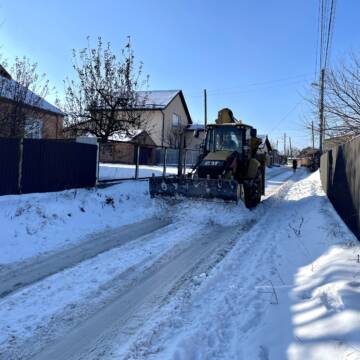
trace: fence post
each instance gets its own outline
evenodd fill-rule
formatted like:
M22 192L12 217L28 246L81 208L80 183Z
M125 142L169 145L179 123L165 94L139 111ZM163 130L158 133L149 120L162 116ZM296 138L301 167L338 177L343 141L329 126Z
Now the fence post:
M178 162L178 176L182 176L182 167L183 169L182 160L183 156L184 142L184 135L183 131L180 135L179 143L180 147L179 145Z
M18 194L21 194L22 192L22 173L23 155L23 138L20 138L19 143L19 152L18 169L18 173L17 186L17 190Z
M140 150L140 146L138 145L136 145L136 162L135 175L135 179L137 180L139 176L139 166Z
M186 163L188 151L186 148L184 154L183 170L184 175L186 175Z
M167 154L167 148L165 148L167 147L163 148L164 152L163 165L163 175L165 178L166 174L166 170Z

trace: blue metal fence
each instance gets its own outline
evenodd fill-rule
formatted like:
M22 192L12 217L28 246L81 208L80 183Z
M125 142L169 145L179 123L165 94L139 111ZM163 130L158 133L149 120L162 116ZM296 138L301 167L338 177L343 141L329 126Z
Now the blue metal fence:
M97 161L97 146L93 145L73 142L56 140L18 139L0 139L0 195L20 193L59 191L72 188L93 187L96 183ZM3 153L2 148L7 150Z

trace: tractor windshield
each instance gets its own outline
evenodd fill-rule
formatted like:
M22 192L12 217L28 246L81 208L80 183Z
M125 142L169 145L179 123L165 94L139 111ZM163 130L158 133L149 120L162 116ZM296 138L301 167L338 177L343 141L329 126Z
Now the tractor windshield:
M235 127L225 126L220 126L218 127L214 127L209 130L207 135L206 142L206 150L209 152L213 152L222 150L237 151L241 152L242 148L242 141L243 135L241 129Z

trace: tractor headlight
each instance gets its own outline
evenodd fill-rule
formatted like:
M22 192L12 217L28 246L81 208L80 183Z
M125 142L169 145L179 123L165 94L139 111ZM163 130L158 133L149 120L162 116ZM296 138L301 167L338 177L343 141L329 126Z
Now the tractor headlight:
M204 166L223 166L224 162L225 161L215 160L205 160L203 163Z

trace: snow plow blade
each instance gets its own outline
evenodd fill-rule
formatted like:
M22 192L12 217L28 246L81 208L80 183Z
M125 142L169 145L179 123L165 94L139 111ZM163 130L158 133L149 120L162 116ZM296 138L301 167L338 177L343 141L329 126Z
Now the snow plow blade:
M149 191L151 197L160 196L172 196L170 197L182 196L191 198L220 199L227 201L233 201L237 202L241 199L243 199L243 185L238 183L236 180L218 179L191 178L183 177L161 177L163 176L156 177L154 176L149 179Z

